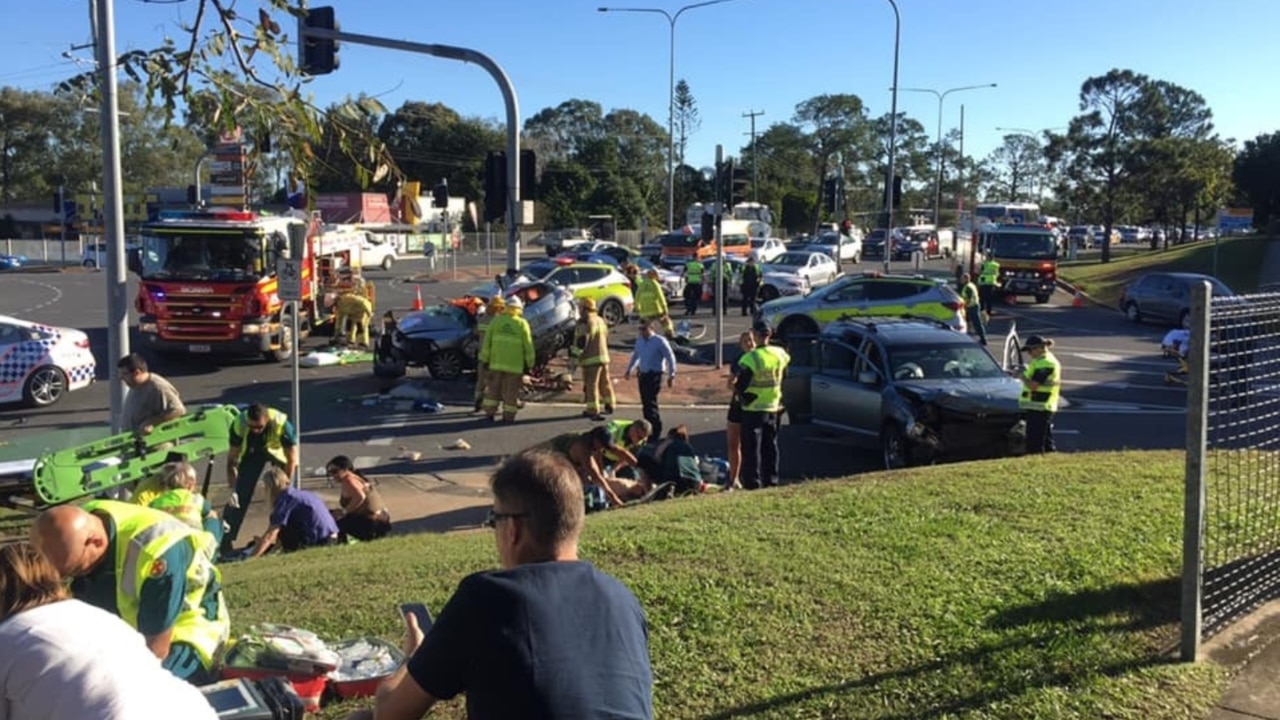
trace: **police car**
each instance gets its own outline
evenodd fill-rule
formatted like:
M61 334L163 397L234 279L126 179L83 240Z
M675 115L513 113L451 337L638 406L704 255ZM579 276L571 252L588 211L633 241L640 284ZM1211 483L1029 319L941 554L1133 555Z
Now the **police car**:
M49 326L0 315L0 403L23 402L30 406L41 407L54 404L67 392L87 387L95 380L96 362L91 350L88 336L79 330Z
M789 334L816 335L828 324L845 317L867 316L922 317L939 321L959 332L967 331L963 302L957 293L942 281L920 275L884 275L873 272L846 276L803 297L785 297L765 303L761 309L762 318L775 327L780 338L784 338Z

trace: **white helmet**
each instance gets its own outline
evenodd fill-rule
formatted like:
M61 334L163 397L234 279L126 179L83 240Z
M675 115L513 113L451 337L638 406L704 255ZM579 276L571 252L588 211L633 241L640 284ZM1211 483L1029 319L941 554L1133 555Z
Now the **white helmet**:
M506 304L506 308L523 309L524 307L524 302L518 295L514 295L507 299Z

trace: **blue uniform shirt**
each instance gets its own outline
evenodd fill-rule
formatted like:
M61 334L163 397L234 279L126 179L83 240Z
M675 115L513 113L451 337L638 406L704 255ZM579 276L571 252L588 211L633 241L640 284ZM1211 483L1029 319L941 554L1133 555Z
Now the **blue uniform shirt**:
M271 526L289 529L297 533L297 537L306 545L318 544L329 538L337 535L339 531L330 511L318 495L291 486L280 494L273 505L269 522Z

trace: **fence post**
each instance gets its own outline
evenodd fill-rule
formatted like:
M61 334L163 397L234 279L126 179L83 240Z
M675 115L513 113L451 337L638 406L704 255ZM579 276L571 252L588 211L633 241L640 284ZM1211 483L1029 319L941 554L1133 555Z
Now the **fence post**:
M1183 564L1181 590L1181 660L1194 663L1198 658L1203 623L1202 611L1204 558L1206 458L1208 446L1208 416L1210 357L1210 318L1211 286L1207 281L1193 286L1190 313L1189 371L1187 377L1188 399L1186 421L1186 444L1184 494Z

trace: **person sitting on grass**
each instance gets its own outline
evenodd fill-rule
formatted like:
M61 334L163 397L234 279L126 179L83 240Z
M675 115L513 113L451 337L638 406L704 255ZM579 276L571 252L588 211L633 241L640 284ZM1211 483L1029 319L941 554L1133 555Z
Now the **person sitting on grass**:
M324 501L315 493L292 486L290 477L278 467L272 466L263 471L262 479L267 488L272 509L268 529L254 544L250 557L259 557L278 546L286 553L310 547L332 545L338 543L339 529Z
M638 466L638 461L634 455L614 439L607 426L597 426L586 432L575 432L562 434L534 448L551 452L568 460L577 471L584 485L598 487L604 492L610 507L616 507L645 496L653 487L643 478L636 480L618 477L606 471L607 466L606 451L612 456L620 458L621 462L632 467Z
M331 459L326 466L326 475L340 485L339 508L331 511L339 530L341 543L351 538L361 541L368 541L386 536L392 530L390 513L377 488L366 478L356 470L350 456L340 455Z

